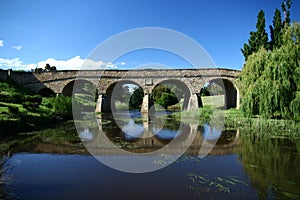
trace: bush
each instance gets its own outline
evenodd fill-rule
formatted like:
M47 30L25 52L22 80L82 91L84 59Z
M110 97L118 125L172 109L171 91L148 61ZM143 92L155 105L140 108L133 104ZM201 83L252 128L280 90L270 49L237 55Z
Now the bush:
M15 106L9 106L8 109L11 114L18 115L19 113L19 108Z
M29 95L25 95L24 101L25 99L26 102L37 103L39 106L42 102L42 97L39 95L32 95L34 96Z
M23 97L20 93L8 92L0 92L0 102L13 103L17 104L22 103L23 99Z
M30 111L37 111L39 107L39 104L37 103L35 103L27 101L22 103L23 108L24 108Z
M64 96L60 95L62 96L54 97L50 98L50 101L53 107L54 112L52 113L55 115L59 117L61 117L65 119L71 119L72 117L72 98L70 97Z
M177 98L174 94L164 93L163 93L161 97L157 100L157 103L161 105L165 108L166 108L171 105L173 105L177 103L178 103L178 99Z

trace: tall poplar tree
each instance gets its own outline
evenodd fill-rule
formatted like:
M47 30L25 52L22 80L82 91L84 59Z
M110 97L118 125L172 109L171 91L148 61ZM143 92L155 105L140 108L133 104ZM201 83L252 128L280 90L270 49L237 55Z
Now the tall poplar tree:
M245 58L246 61L248 57L255 52L256 52L261 48L263 48L268 49L269 45L268 44L268 34L266 33L265 26L266 28L265 21L265 14L263 10L260 10L257 17L256 29L258 29L254 32L250 32L250 37L248 41L248 44L244 44L244 46L241 50Z
M282 33L283 25L281 17L281 13L279 9L276 9L274 15L273 21L273 25L268 27L270 27L270 35L271 37L270 46L271 51L272 49L280 47L282 44Z
M290 10L292 3L292 1L290 0L284 0L282 3L281 7L284 15L284 23L285 25L289 25L291 21L290 16Z

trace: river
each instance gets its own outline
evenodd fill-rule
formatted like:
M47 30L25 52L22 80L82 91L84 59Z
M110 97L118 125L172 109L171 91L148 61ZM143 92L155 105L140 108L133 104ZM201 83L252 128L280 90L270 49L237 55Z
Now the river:
M150 119L144 119L137 113L131 113L130 117L121 115L115 116L103 116L97 123L86 126L77 126L78 134L73 123L69 122L48 130L17 135L7 140L3 146L10 150L1 155L8 160L2 168L10 168L2 175L9 178L5 184L0 184L0 193L4 198L35 199L160 199L300 199L300 140L289 138L276 138L264 137L260 134L245 134L240 130L220 130L207 123L200 126L187 123L182 123L170 116L161 116Z

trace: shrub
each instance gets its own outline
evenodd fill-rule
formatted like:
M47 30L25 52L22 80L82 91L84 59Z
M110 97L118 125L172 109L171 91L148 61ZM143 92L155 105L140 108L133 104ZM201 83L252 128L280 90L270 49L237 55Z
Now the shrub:
M15 115L19 114L19 108L15 106L9 106L8 109L10 113Z
M53 114L66 119L71 119L72 117L72 98L70 97L65 96L61 95L62 96L54 97L50 98L50 101L53 107L54 112L53 113Z
M22 103L23 99L23 97L20 93L8 92L0 92L0 102L12 103L16 103L17 104Z
M25 95L24 101L25 99L26 102L37 103L39 106L42 102L42 97L39 95L32 95L34 96L29 95Z
M164 93L163 93L159 99L158 98L157 103L161 105L165 108L166 108L171 105L173 105L177 103L178 103L178 99L177 98L174 94Z

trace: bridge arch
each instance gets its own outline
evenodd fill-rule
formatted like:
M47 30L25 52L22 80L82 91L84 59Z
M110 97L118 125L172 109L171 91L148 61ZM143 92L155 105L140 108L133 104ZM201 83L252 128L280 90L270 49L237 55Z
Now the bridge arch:
M47 87L45 87L41 89L38 91L38 94L42 96L43 97L48 97L55 96L55 92L51 89Z
M130 80L123 79L121 80L115 81L108 84L104 91L104 93L99 95L99 98L97 104L98 110L99 112L99 107L101 108L101 112L109 112L115 111L117 110L115 102L120 101L122 97L120 96L123 90L124 90L123 86L126 85L133 85L137 87L140 87L143 91L144 93L144 88L138 82ZM129 100L131 99L128 99L128 102L124 102L126 106L129 106ZM129 88L127 89L131 90L134 88ZM131 93L130 96L132 95Z
M65 85L62 91L62 93L63 95L71 97L73 93L73 89L75 81L76 80L73 80L71 81Z
M224 104L223 105L224 109L237 108L239 108L239 91L237 87L234 83L233 80L226 78L222 78L216 78L208 80L209 81L205 83L208 84L209 84L213 83L219 86L223 90L224 94L224 101L223 99ZM203 101L199 99L201 105L203 105ZM203 87L202 88L203 90Z
M94 83L89 80L85 79L75 79L77 80L72 80L66 83L62 90L61 94L67 96L71 97L76 93L81 93L86 94L88 93L92 95L95 95L95 100L97 96L97 92L98 92Z
M180 103L181 99L183 100L182 106L182 110L187 110L189 105L189 101L191 97L192 93L189 85L185 82L179 79L164 79L157 83L150 89L151 93L154 91L157 86L162 85L167 85L167 87L169 87L168 85L172 85L177 87L178 91L177 95L175 91L175 95ZM172 89L173 88L168 88L170 89ZM180 94L181 93L183 94Z

